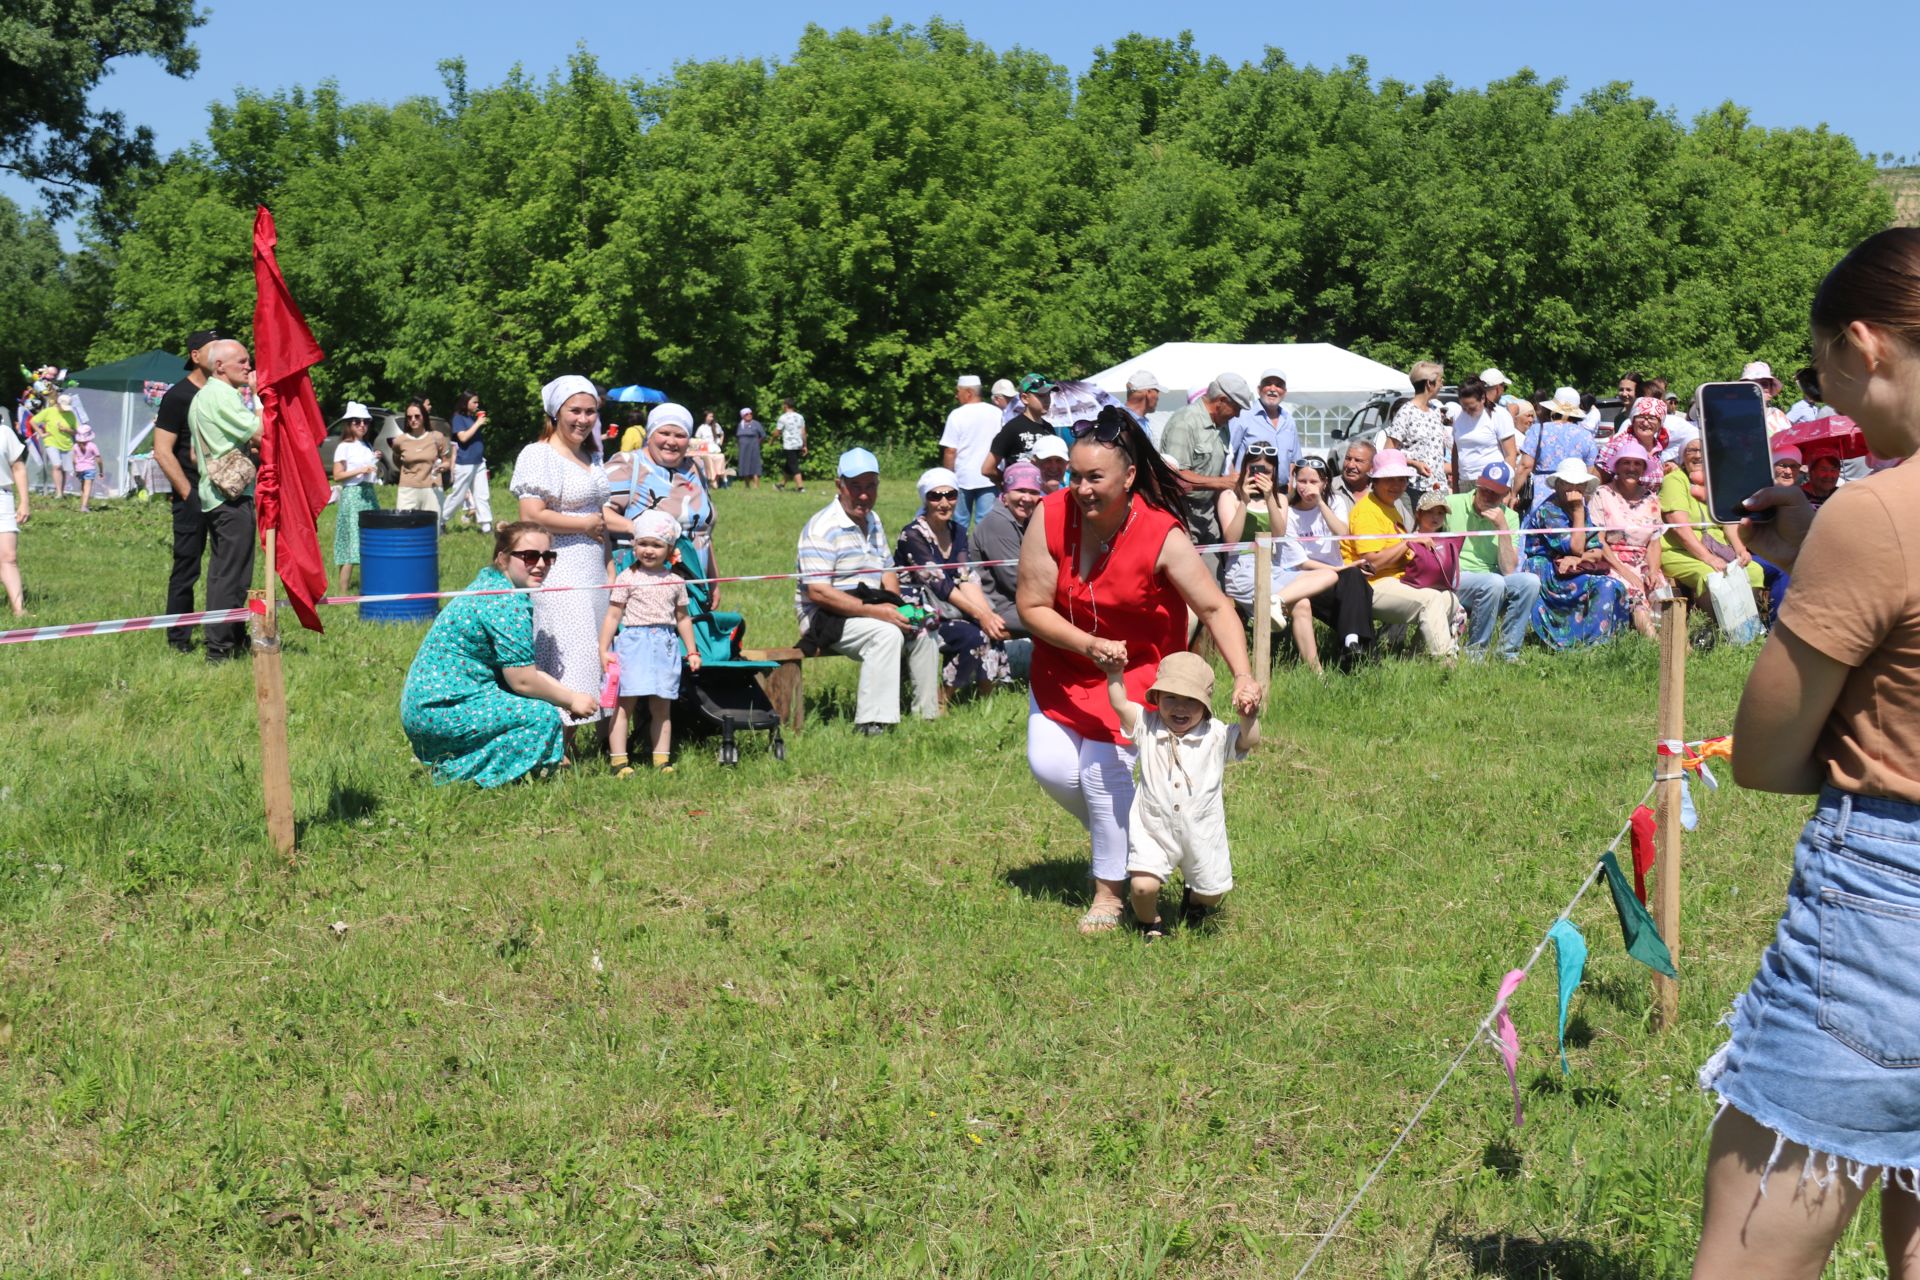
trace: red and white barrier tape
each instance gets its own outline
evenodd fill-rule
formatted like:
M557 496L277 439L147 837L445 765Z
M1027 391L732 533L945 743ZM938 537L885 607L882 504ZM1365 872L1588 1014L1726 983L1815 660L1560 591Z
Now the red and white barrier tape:
M193 612L0 631L0 646L149 630L244 621L262 609L243 607L225 610ZM605 592L613 589L608 585L548 586L324 597L319 605L338 606L449 599L471 596L556 593L585 590ZM690 585L711 585L832 578L838 576L836 570L724 576L675 580ZM1424 537L1440 539L1497 536L1496 531L1483 530L1466 532L1400 533L1373 535L1331 535L1313 541L1393 541ZM911 571L991 568L1017 564L1016 558L908 566ZM1201 552L1247 552L1256 548L1252 541L1199 545ZM1634 532L1627 526L1592 526L1577 531L1585 533ZM1571 527L1511 531L1521 535L1573 533ZM1668 523L1665 527L1720 528L1711 522ZM1295 534L1272 536L1272 544L1301 541Z

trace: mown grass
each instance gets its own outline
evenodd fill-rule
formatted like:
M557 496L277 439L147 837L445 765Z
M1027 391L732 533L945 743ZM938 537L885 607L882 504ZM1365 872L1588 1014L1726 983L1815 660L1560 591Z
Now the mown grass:
M0 650L0 717L9 746L0 809L0 1272L9 1275L968 1276L1203 1277L1289 1274L1480 1019L1502 973L1524 958L1647 782L1654 725L1655 653L1637 640L1503 670L1393 662L1326 684L1282 666L1260 754L1229 773L1229 819L1239 884L1217 932L1148 949L1130 936L1076 937L1086 857L1081 834L1030 782L1023 759L1025 697L1011 691L875 742L849 733L850 663L809 670L814 720L782 765L751 745L737 772L690 744L677 774L618 783L597 770L492 793L428 786L410 764L395 702L419 630L370 626L334 609L326 636L291 636L286 668L302 861L289 871L263 841L249 672L176 657L152 633ZM1549 961L1516 997L1527 1121L1516 1130L1497 1059L1477 1051L1318 1266L1320 1276L1681 1276L1691 1259L1709 1109L1692 1080L1778 916L1802 803L1727 789L1709 798L1687 852L1681 1027L1649 1033L1647 972L1624 956L1606 899L1590 895L1577 914L1594 950L1559 1072ZM119 503L90 518L42 506L22 545L36 622L120 616L157 608L166 557L163 510ZM739 572L788 568L794 529L827 496L721 493L722 567ZM1688 729L1726 730L1750 654L1717 650L1689 669ZM761 643L791 640L790 587L733 589ZM1834 1275L1878 1272L1871 1216L1849 1233ZM484 551L471 531L447 540L443 580L464 585ZM896 478L882 496L894 528L911 489Z

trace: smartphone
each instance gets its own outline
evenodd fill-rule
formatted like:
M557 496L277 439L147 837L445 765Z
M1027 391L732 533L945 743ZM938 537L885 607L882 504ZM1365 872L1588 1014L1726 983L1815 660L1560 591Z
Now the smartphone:
M1705 383L1698 388L1708 508L1713 521L1732 524L1746 517L1762 518L1746 509L1743 502L1754 494L1773 485L1771 453L1765 413L1766 403L1762 388L1751 382Z

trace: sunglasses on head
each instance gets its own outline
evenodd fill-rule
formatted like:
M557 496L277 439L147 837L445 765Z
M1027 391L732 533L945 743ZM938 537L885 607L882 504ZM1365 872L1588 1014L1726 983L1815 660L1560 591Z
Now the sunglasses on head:
M1117 441L1124 428L1124 423L1110 417L1103 420L1083 420L1073 424L1072 431L1076 440L1091 438L1100 443L1111 444Z
M926 502L957 502L959 495L956 490L946 489L944 490L930 491L926 496Z
M558 553L552 550L538 551L530 550L515 550L508 553L512 558L520 560L527 568L531 569L542 564L550 566L556 562Z

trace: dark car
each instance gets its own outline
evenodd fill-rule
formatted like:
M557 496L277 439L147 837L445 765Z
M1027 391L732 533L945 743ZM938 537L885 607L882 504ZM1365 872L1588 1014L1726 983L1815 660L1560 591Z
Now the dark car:
M394 484L399 480L390 460L387 443L402 431L402 413L398 410L368 406L372 421L367 441L375 450L377 461L376 481L382 484ZM332 420L320 451L323 466L331 480L334 455L344 438L346 418ZM451 441L452 435L448 422L436 416L429 418L431 430L439 431Z

